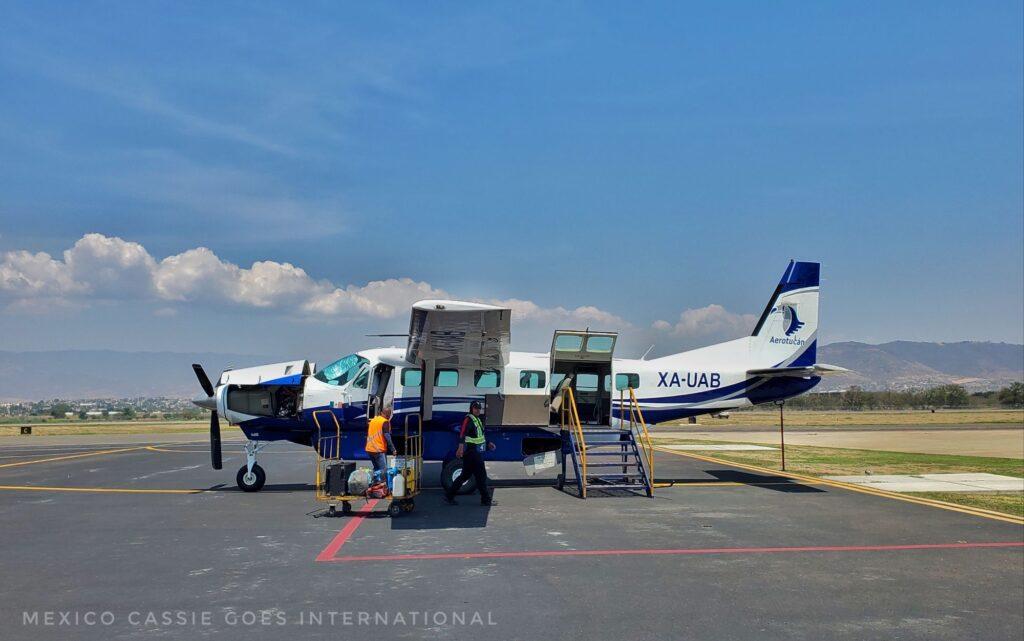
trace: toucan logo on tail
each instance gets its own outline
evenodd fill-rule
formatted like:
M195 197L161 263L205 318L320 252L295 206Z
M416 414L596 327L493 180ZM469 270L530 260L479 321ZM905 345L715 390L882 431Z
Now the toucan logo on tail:
M786 305L781 307L784 313L784 320L786 328L784 332L786 336L791 336L799 331L805 324L805 323L799 320L795 308L791 306Z

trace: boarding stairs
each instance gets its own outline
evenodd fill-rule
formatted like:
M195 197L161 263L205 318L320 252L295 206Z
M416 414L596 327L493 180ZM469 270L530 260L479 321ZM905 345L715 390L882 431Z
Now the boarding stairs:
M623 490L652 497L654 484L654 463L650 437L632 388L627 398L624 391L620 396L618 425L584 426L580 421L572 388L565 388L560 412L563 440L568 446L562 462L562 473L559 480L561 488L567 480L567 466L571 462L580 499L587 499L588 490Z

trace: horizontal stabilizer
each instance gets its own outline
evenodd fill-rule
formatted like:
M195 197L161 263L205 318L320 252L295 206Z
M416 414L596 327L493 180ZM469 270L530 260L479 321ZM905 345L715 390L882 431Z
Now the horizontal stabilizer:
M808 377L849 372L850 370L838 366L823 364L818 364L811 366L783 367L757 369L747 370L748 376L771 377Z

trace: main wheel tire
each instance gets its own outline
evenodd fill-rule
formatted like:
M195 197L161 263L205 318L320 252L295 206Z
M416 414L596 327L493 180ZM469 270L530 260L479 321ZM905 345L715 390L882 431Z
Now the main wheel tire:
M453 458L444 464L441 473L441 482L445 491L449 492L454 485L455 481L461 473L463 464L461 459L457 458ZM463 495L471 494L476 491L476 479L472 477L463 484L458 494Z
M266 479L266 474L262 467L255 463L250 474L248 471L247 466L243 465L236 475L236 482L239 488L246 492L257 492L264 486Z

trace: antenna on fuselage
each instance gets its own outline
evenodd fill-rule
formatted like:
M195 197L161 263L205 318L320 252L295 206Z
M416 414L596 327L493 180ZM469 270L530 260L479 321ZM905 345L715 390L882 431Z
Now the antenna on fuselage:
M652 351L656 344L652 344L651 346L647 348L647 349L640 358L639 360L645 360L648 354Z

